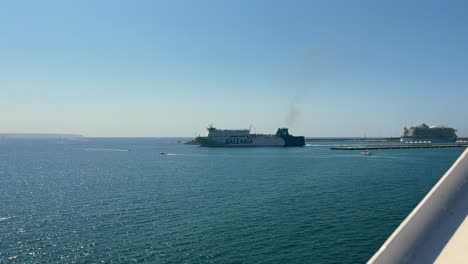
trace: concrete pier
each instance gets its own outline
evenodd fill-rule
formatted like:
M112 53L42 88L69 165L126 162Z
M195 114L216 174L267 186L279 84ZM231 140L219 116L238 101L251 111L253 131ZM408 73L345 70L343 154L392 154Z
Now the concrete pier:
M452 144L409 144L387 145L378 145L356 146L336 146L329 148L332 150L369 150L390 149L405 149L426 148L443 148L468 147L467 143L462 144L456 143Z

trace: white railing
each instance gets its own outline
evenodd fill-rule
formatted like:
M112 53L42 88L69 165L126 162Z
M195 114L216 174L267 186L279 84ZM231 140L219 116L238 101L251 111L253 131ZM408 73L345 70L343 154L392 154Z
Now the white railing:
M437 260L450 240L461 226L467 224L465 220L468 215L468 148L463 153L452 166L424 198L387 240L368 262L372 264L377 263L433 263ZM454 251L450 251L450 254L468 254L468 244L467 244L463 252ZM463 240L468 241L468 236Z

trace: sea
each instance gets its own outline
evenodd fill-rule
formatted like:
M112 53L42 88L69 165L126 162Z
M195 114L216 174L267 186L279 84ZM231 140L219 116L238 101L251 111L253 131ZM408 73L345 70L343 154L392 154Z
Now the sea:
M331 146L354 143L336 142L311 143L304 147L282 148L207 148L182 144L178 138L86 138L77 140L53 139L7 139L0 142L0 263L352 263L365 263L426 194L462 152L463 148L374 150L372 156L362 156L359 151L330 150Z

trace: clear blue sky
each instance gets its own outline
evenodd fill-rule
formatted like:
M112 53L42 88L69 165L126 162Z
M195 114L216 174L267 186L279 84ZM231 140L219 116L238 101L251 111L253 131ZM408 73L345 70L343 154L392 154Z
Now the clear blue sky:
M403 126L424 123L449 125L458 129L461 136L468 136L467 108L468 90L468 5L466 1L181 1L19 1L2 1L0 13L0 132L30 132L79 133L89 136L189 136L206 133L204 129L210 122L221 128L244 128L253 124L257 132L274 132L278 126L290 126L293 133L309 136L395 136L401 135ZM292 109L298 115L294 123L286 119Z

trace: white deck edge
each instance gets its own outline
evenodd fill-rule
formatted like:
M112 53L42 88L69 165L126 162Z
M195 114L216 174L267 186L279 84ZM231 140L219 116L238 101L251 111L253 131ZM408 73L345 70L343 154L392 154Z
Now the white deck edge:
M463 223L468 213L468 149L466 149L451 167L424 198L392 234L368 262L369 264L380 263L430 263L435 261L439 256L455 233ZM458 252L461 254L468 254L465 252Z

